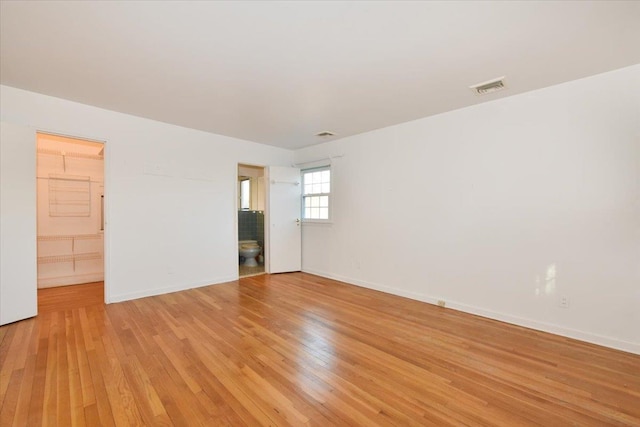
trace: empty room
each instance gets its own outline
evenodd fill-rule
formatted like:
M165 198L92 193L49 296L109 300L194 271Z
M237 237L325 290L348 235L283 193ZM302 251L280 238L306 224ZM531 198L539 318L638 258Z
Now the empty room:
M640 1L14 1L0 0L0 426L519 426L640 426Z

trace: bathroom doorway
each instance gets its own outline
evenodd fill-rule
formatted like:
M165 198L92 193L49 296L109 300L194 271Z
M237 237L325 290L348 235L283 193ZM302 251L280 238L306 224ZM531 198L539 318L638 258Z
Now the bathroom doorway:
M238 210L238 255L239 277L246 277L265 273L265 211L266 203L265 168L261 166L238 164L237 192L238 196L237 202Z
M37 286L39 291L48 288L91 284L97 289L101 289L104 298L104 143L57 135L37 132L37 148L36 170L37 192Z

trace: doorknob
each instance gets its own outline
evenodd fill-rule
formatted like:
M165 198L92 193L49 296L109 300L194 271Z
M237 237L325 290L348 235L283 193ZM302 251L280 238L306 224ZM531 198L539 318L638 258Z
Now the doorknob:
M297 219L296 220L297 225L300 225L301 220L299 218Z

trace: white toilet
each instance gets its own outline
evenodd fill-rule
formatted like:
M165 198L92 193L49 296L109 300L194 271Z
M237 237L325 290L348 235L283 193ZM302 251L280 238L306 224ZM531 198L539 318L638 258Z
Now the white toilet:
M256 257L260 254L261 248L255 240L245 240L243 241L239 241L239 255L245 258L243 265L253 267L257 266Z

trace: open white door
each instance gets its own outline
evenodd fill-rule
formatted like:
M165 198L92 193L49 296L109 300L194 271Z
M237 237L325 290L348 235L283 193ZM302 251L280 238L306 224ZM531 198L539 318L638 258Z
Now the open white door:
M36 225L36 169L35 130L24 126L4 122L0 123L0 326L9 323L35 316L37 312L37 272Z
M274 273L301 271L301 227L300 218L301 208L300 204L301 192L301 178L299 169L287 167L271 167L267 168L269 186L267 211L268 217L268 248L267 252L268 272Z

